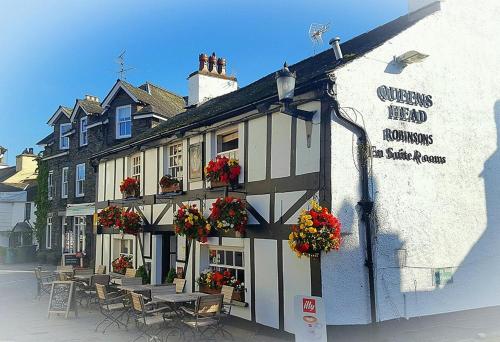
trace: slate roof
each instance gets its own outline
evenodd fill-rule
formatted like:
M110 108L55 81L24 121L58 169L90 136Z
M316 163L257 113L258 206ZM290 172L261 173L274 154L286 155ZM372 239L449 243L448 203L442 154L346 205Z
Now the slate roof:
M100 106L100 102L93 101L85 99L80 99L76 101L84 110L86 112L89 114L100 114L103 112L103 108Z
M72 110L73 109L68 107L62 106L60 106L64 114L69 118L71 117Z
M47 136L35 144L38 145L47 145L54 141L54 131Z
M323 78L332 71L364 55L413 25L421 19L439 10L439 2L435 2L409 15L404 15L396 19L341 44L341 48L344 56L342 60L336 62L333 50L329 49L290 66L289 70L297 72L296 89L304 85L313 83ZM209 120L213 120L215 116L225 115L229 112L238 108L244 107L277 95L275 76L274 72L236 91L212 99L197 107L191 108L148 131L121 144L96 154L96 157L107 155L119 149L125 148L139 141L153 140L160 135L167 135L187 126L191 128L202 126Z
M126 89L135 96L138 100L146 105L144 108L137 112L137 114L156 113L169 118L183 111L185 104L183 97L180 96L153 84L148 82L140 87L136 87L122 80L121 82ZM150 93L141 88L149 89Z
M0 182L2 182L7 179L14 175L16 172L16 167L14 166L10 166L12 167L1 168L0 171Z
M7 184L3 183L0 183L0 192L19 192L24 190L12 185Z

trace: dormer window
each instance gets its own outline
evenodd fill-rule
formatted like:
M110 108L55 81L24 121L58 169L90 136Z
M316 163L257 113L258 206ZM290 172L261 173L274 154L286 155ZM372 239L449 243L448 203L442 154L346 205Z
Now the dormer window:
M88 120L87 116L80 118L80 146L84 146L88 144L87 126Z
M60 149L69 149L69 137L63 135L65 134L71 130L71 125L70 123L60 124Z
M131 105L121 106L116 108L116 138L118 139L131 137L131 128L132 124L131 119Z

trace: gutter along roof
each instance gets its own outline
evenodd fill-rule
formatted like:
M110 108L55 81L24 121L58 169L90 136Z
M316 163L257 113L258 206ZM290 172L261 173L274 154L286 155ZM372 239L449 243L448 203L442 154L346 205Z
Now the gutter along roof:
M233 92L217 97L177 115L142 134L123 143L96 154L92 157L99 158L150 141L160 138L186 128L195 128L217 119L221 120L220 116L230 114L238 109L254 105L259 102L274 98L277 102L277 93L275 77L275 73L272 73L248 85ZM341 44L341 48L344 56L342 60L336 61L333 50L329 49L290 66L289 70L297 72L296 89L321 80L330 72L364 55L413 25L420 20L440 9L439 2L435 2L417 11L398 18Z

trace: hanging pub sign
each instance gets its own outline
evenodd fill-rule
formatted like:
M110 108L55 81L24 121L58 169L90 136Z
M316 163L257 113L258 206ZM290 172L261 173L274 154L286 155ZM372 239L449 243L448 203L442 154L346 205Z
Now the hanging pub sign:
M387 118L390 120L396 120L420 124L426 123L429 118L425 109L432 107L434 103L431 95L419 92L383 85L377 87L377 96L383 102L389 102L387 109ZM446 163L446 157L438 155L430 154L418 149L408 150L401 148L388 147L383 149L373 145L371 154L373 158L383 158L393 160L409 161L418 164L442 164ZM407 144L419 145L423 147L434 144L434 138L433 134L397 129L386 128L382 130L382 140L389 142L399 142ZM415 108L409 107L404 105L414 106Z

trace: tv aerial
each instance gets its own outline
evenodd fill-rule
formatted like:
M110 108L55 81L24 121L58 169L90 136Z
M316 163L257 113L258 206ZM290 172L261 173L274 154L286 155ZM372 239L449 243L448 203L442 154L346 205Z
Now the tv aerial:
M118 56L117 61L118 65L119 63L119 71L117 72L119 75L119 79L122 80L126 80L126 72L135 69L133 68L127 68L125 65L125 56L126 50L125 50Z
M309 36L313 45L314 53L316 53L316 47L320 46L323 42L323 41L322 37L324 33L328 31L330 26L330 23L325 24L313 23L310 25L309 32Z

